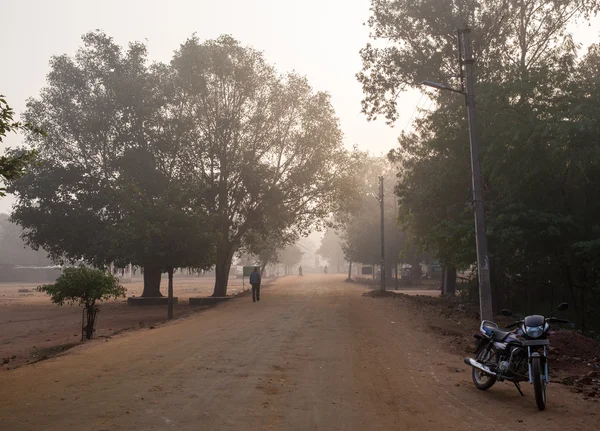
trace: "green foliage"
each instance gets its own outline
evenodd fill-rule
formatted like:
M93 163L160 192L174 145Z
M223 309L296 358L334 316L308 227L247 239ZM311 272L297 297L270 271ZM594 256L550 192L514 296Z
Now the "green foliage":
M170 66L162 64L147 65L145 44L131 43L125 51L101 31L83 35L83 45L74 57L64 55L52 58L47 85L36 99L29 100L24 119L43 126L46 135L28 133L26 142L39 152L40 164L32 167L30 174L10 182L10 190L19 198L11 218L25 229L24 238L32 248L44 248L55 261L87 261L98 267L105 267L112 263L123 267L130 263L159 273L177 267L208 268L214 261L214 236L206 202L212 196L200 178L196 177L190 166L191 147L196 145L187 110L183 109L184 95ZM151 287L145 284L144 296L160 296L159 285Z
M201 42L195 37L188 39L175 54L171 64L178 76L178 84L184 95L197 144L188 155L195 177L200 178L211 194L209 213L214 216L214 228L220 237L217 243L215 296L226 295L228 269L235 251L248 249L257 254L267 250L272 257L278 247L290 242L278 240L281 236L295 238L305 235L314 225L321 224L341 200L351 174L349 157L342 144L342 135L328 94L314 91L305 78L294 74L279 75L259 51L244 46L229 36L222 36L217 39Z
M485 185L486 217L494 294L497 308L509 305L524 313L547 313L553 304L566 300L572 304L573 316L584 331L594 324L588 310L598 308L597 291L600 262L597 258L598 220L600 216L600 83L598 79L600 52L598 45L592 46L584 57L578 58L575 44L566 26L598 10L600 1L551 1L414 2L391 0L373 2L373 15L370 21L375 37L388 41L386 49L367 48L363 51L364 69L360 76L365 92L365 112L372 116L379 114L395 119L396 91L426 79L449 82L448 75L457 75L455 30L466 23L472 27L477 63L477 103L482 165ZM400 147L389 156L401 167L397 191L400 207L400 219L411 241L438 256L445 265L467 268L475 262L475 247L467 125L463 102L456 94L434 93L435 109L416 122L414 132L400 137Z
M319 224L336 208L351 181L350 157L342 144L342 135L328 94L314 91L305 78L295 74L279 75L257 50L243 46L229 35L202 42L194 36L182 44L169 64L147 65L145 44L133 43L125 50L102 32L93 32L83 36L83 46L73 58L65 55L52 58L48 84L38 98L29 101L25 119L45 128L47 136L28 135L28 143L39 151L42 163L23 179L11 181L11 190L19 198L12 218L24 228L27 244L46 249L54 260L83 260L99 267L132 263L155 272L181 266L204 268L216 263L215 295L226 295L228 270L236 250L249 250L271 261L278 250Z
M371 0L371 16L368 21L372 36L379 44L369 44L361 50L363 69L358 75L364 91L363 110L370 119L383 114L390 122L398 117L396 108L399 94L405 89L418 86L424 79L458 85L459 68L457 58L457 29L469 27L474 31L474 52L477 58L477 76L482 81L489 82L526 81L529 75L550 70L561 70L574 57L576 48L571 35L566 29L567 24L581 21L597 12L600 7L600 0L479 0L475 1L455 0L440 1L436 0ZM440 94L439 99L447 100L454 95Z
M35 161L37 154L36 150L12 149L8 149L6 154L0 156L0 197L6 196L6 188L2 186L3 182L19 178L24 175L28 167ZM0 95L0 144L7 133L25 130L38 134L43 135L43 131L34 127L29 123L18 122L14 120L14 110L8 105L4 96Z
M118 279L112 275L100 270L81 266L77 268L65 268L63 272L55 282L54 284L45 285L38 287L38 291L43 292L50 296L52 302L61 306L65 303L70 304L78 304L88 309L94 308L97 302L107 301L112 298L117 299L125 296L126 289L121 286Z
M298 246L294 245L290 245L281 251L280 256L280 262L285 265L289 267L297 264L301 262L303 254L304 254Z
M340 265L344 263L345 257L342 247L342 240L338 232L330 228L326 230L317 253L326 260L331 268L336 268L337 272L341 270Z
M418 263L417 251L406 239L406 235L402 232L398 224L396 200L394 194L394 190L397 179L394 167L384 158L373 157L363 154L361 158L361 169L357 170L356 177L358 185L353 195L348 197L343 208L337 213L337 226L340 230L344 255L348 261L374 265L381 264L381 214L379 198L379 177L383 175L384 179L384 217L386 266L390 272L400 261Z
M271 226L269 223L269 228L263 231L251 231L244 237L244 242L239 251L241 256L245 256L247 261L252 261L252 265L258 261L263 268L270 264L280 263L282 251L287 247L295 243L298 239L298 235L294 231L288 230L277 230L277 223Z

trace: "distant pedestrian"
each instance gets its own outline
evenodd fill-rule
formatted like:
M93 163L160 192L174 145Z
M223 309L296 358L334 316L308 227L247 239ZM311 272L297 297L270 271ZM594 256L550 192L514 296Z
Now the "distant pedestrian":
M300 266L298 272L299 270L299 275L301 276L303 275L303 271L302 266Z
M258 267L254 267L253 271L250 275L250 283L252 287L252 296L253 302L260 301L260 295L261 275L259 271L258 272Z

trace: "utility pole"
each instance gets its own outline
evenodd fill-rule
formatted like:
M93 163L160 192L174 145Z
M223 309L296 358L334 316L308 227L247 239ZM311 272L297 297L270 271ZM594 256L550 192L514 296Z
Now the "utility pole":
M382 175L379 179L380 183L379 197L381 217L381 256L380 273L381 271L380 280L381 283L380 288L384 292L386 289L386 282L385 259L385 246L384 223L384 178Z
M470 36L470 29L464 29L459 31L460 37L459 46L464 54L464 61L466 76L466 103L467 107L472 171L472 182L477 254L481 320L493 320L492 295L490 279L490 273L487 240L485 226L485 213L483 195L483 185L480 161L478 136L476 125L476 114L474 86L475 82L474 73L474 64Z

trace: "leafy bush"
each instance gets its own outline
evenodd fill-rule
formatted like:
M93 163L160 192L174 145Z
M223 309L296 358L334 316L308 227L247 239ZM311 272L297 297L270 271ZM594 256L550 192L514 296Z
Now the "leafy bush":
M49 295L52 302L62 306L64 303L71 304L77 303L85 308L87 315L87 319L82 328L82 338L84 332L87 339L91 339L94 331L94 324L98 308L95 303L104 301L113 298L125 297L126 289L119 284L119 280L113 275L100 270L80 266L77 268L66 268L54 284L43 285L38 287L38 291L43 292Z
M113 275L99 270L81 266L77 268L66 268L54 284L45 285L38 287L38 290L47 294L51 297L52 302L62 306L65 302L71 304L77 303L87 308L94 307L97 301L101 302L113 298L125 297L126 289L119 284L119 280Z

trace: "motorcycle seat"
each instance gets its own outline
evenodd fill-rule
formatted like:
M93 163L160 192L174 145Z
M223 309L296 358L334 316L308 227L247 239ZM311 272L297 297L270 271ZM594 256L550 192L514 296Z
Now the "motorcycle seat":
M504 331L498 328L494 330L492 336L493 340L499 342L501 342L505 340L511 332L512 331Z

